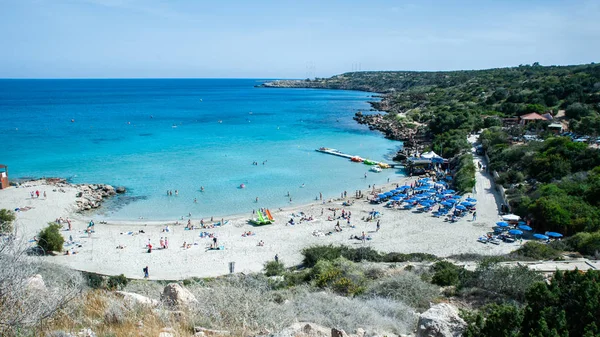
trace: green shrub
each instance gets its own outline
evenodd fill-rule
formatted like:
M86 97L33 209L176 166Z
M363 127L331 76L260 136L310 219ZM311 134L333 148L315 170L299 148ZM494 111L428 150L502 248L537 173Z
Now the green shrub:
M369 247L349 248L345 246L341 246L341 252L343 257L351 261L358 262L365 261L376 262L380 262L382 258L380 254L375 250Z
M13 231L13 226L12 224L16 217L14 213L10 210L4 209L0 209L0 233L12 233Z
M308 267L312 267L316 265L319 260L324 260L331 261L336 259L342 256L342 247L336 247L332 245L326 246L315 246L306 248L301 251L304 257L303 262L304 266Z
M537 260L553 260L559 258L561 255L561 251L557 250L550 246L550 245L532 241L528 241L518 249L511 254L513 256L517 258L525 258Z
M122 273L121 275L115 276L110 276L107 281L107 288L110 290L122 289L127 286L128 282L128 280Z
M520 301L524 300L526 292L532 284L543 281L543 276L525 266L517 266L515 267L499 265L496 259L491 258L481 261L474 272L470 273L465 273L460 276L460 288L477 288L485 291L487 294L500 299L505 298Z
M571 237L565 240L567 244L581 254L595 256L600 252L600 231L592 233L582 232L578 233Z
M347 260L342 257L333 261L320 260L312 269L311 273L311 277L314 281L315 286L322 288L328 288L341 295L348 296L353 296L361 293L365 290L363 286L366 281L364 274L355 264Z
M493 304L483 307L480 313L475 314L462 311L461 316L468 324L467 328L464 332L463 336L468 337L491 336L505 337L519 336L520 326L523 320L523 314L521 309L513 305L502 305Z
M285 272L285 268L283 263L279 261L270 261L266 263L265 263L264 267L265 275L268 276L276 276L281 275Z
M440 261L435 263L431 268L434 273L431 282L434 284L441 286L455 286L459 284L459 267L458 267L451 263L446 261Z
M454 175L453 185L458 191L465 192L471 192L475 184L475 175L476 169L472 159L474 159L472 154L463 154L459 159L459 163L456 168L456 172Z
M60 233L61 225L54 223L49 223L49 226L41 230L38 235L38 246L42 248L46 254L53 251L57 251L61 252L63 250L64 238Z
M100 289L104 287L104 278L100 275L93 273L84 272L84 274L88 286L93 289Z
M394 263L403 262L417 262L430 261L434 261L438 259L438 257L432 254L424 253L412 253L406 254L402 253L392 252L393 253L388 253L381 257L381 261L384 262Z

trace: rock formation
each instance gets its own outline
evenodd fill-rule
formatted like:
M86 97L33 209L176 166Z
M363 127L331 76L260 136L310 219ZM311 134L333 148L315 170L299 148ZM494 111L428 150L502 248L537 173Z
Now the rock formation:
M457 337L461 336L467 324L465 322L460 316L457 308L447 303L442 303L433 306L429 309L420 315L417 327L417 337Z

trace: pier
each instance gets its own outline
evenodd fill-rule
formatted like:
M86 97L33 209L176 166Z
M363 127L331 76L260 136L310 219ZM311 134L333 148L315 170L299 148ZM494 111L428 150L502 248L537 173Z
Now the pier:
M355 157L359 157L359 156L347 154L335 149L323 147L315 150L318 152L324 153L344 158L350 159L350 160ZM393 164L382 162L378 162L374 161L375 166L376 165L383 164L382 166L387 166L387 168L393 168L403 166L398 164Z

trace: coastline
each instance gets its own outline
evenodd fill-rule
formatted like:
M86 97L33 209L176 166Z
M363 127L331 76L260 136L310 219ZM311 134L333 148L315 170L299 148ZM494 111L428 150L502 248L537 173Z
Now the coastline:
M354 201L352 206L343 206L341 198L286 207L279 210L271 209L275 224L258 227L247 224L252 214L233 213L224 219L229 221L225 226L208 229L184 230L188 218L174 226L175 221L149 221L145 220L115 221L94 225L95 231L89 238L85 231L91 216L75 213L75 188L64 193L56 192L48 193L48 200L29 199L29 189L15 188L0 191L0 208L14 209L15 203L20 205L31 204L34 208L25 212L19 212L15 224L22 240L29 241L47 222L59 217L70 217L74 230L61 232L68 241L70 235L77 244L64 247L75 250L78 254L43 257L45 261L67 266L74 269L110 275L123 274L130 278L143 278L142 268L149 265L151 279L182 279L192 277L214 277L229 273L229 262L235 262L235 272L251 273L262 270L264 263L273 259L276 254L287 266L298 265L302 261L301 249L314 245L343 244L359 247L364 246L380 251L407 253L420 252L433 254L442 257L464 253L492 255L503 254L518 248L519 244L484 245L476 241L479 235L486 232L498 218L496 192L489 189L490 179L479 173L477 198L479 198L477 222L466 219L452 225L427 213L415 213L411 211L390 209L368 203L365 198L355 199L351 190L346 200ZM334 215L338 218L342 209L352 212L351 227L341 218L342 233L335 232L334 227L338 220L328 221ZM206 250L212 242L210 238L200 238L200 232L214 233L225 250L219 251ZM161 237L168 237L170 248L154 250L148 254L145 246L149 240L157 248ZM376 186L384 191L394 185L414 182L418 177L403 177L383 186ZM376 232L376 221L364 221L372 210L381 212L381 230ZM313 220L294 225L285 225L292 217L297 224L302 217L300 211L307 217L313 216ZM350 238L363 232L373 238L364 243ZM200 226L200 218L190 218L193 226ZM331 235L314 236L314 232L323 233L333 232ZM190 248L182 248L183 242L190 243ZM245 237L241 235L249 231L255 234ZM51 187L40 185L38 189L46 189ZM168 224L170 232L162 232ZM365 196L370 192L362 189ZM265 246L257 245L262 240Z

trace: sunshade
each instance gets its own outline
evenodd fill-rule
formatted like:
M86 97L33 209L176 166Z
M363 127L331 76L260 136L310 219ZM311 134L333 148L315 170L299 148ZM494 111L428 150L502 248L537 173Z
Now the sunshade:
M549 238L548 236L541 234L534 234L533 237L537 239L546 240L550 239Z
M555 232L546 232L545 235L550 237L557 238L563 237L563 235L559 233Z
M520 230L516 229L511 229L513 230L509 230L508 233L514 235L521 235L524 233Z
M522 230L530 231L533 229L529 226L525 225L519 225L518 228Z
M510 225L506 222L502 221L498 222L495 224L499 227L507 227Z

